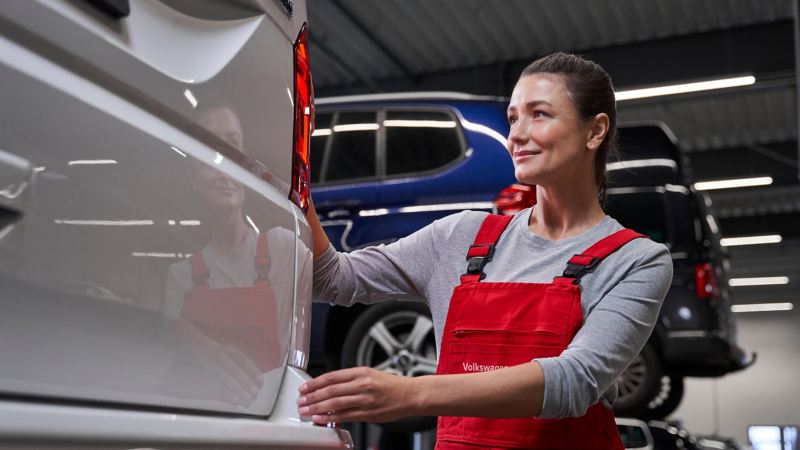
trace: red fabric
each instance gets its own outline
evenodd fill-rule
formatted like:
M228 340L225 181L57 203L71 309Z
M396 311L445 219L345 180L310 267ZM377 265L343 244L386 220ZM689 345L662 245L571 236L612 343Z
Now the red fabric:
M612 234L602 239L583 252L579 257L593 257L603 259L630 241L637 238L646 237L646 236L629 229L623 229Z
M455 374L489 370L526 363L535 358L559 356L568 345L582 325L582 311L580 301L580 287L569 282L537 283L495 282L480 282L474 279L478 275L465 275L453 293L444 330L437 374ZM584 417L561 419L539 419L533 418L503 419L445 416L439 418L436 450L514 449L590 449L623 450L612 412L600 403L592 406ZM475 243L495 243L503 229L497 230L499 220L486 218ZM486 236L494 236L494 241L486 242Z
M490 214L484 220L480 229L479 230L473 243L474 246L490 244L493 245L497 242L502 233L514 216L505 216Z
M572 257L571 257L569 261L570 264L575 264L579 265L586 266L590 265L595 259L594 257L582 255L576 255Z
M256 265L263 267L269 267L271 263L268 247L266 233L260 233L258 239L257 244Z
M197 252L189 258L193 279L201 281L190 289L185 295L181 315L201 329L206 336L220 344L235 346L265 372L280 366L281 349L278 335L276 298L271 284L266 280L256 280L253 286L212 289L208 287L207 280L209 271L201 252ZM259 237L257 254L255 264L263 266L264 258L269 265L269 257L263 232Z

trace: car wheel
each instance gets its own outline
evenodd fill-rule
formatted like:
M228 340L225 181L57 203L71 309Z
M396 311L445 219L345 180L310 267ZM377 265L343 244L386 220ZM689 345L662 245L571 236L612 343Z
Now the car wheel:
M366 366L398 375L411 376L431 375L435 373L437 363L435 337L429 310L425 304L405 302L389 302L369 307L354 322L344 342L341 360L342 367ZM432 428L436 425L436 417L413 417L403 420L381 424L384 429L393 431L406 432L420 431Z
M677 409L681 402L684 391L684 381L682 377L671 375L664 375L661 379L659 392L649 403L646 411L642 414L642 418L646 420L660 420L665 418Z
M617 399L614 405L614 411L618 416L627 417L638 417L646 413L648 405L659 393L661 386L661 379L664 375L662 366L658 354L649 341L625 371L617 377L617 382L619 391Z

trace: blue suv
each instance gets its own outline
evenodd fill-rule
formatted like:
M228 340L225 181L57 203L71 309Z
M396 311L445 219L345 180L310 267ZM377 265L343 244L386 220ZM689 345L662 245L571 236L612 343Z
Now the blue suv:
M371 245L393 242L444 216L466 209L512 214L532 204L532 187L517 184L505 144L508 131L505 99L452 93L422 93L354 96L317 100L316 130L312 136L312 188L316 209L331 241L338 251L348 251ZM735 342L735 330L730 312L731 294L727 286L726 264L709 198L692 190L689 180L691 176L668 129L663 125L626 126L620 130L621 157L608 165L609 185L606 211L622 223L671 248L676 274L655 330L647 346L618 381L620 394L615 408L618 414L648 418L664 417L677 407L683 392L683 376L718 376L746 367L749 362ZM310 358L317 371L365 365L407 376L431 374L435 372L436 354L432 325L426 305L412 302L388 302L377 305L345 307L314 304ZM418 418L388 425L397 429L421 429L434 423L430 419Z

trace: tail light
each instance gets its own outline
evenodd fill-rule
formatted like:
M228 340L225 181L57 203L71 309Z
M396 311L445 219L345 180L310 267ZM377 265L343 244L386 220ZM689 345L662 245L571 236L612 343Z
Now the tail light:
M513 184L500 192L494 202L497 209L498 213L506 215L511 215L536 204L536 190L535 186L520 184Z
M293 47L294 59L294 111L293 134L293 155L290 199L306 213L309 206L310 160L309 154L310 142L310 136L313 130L314 108L314 99L308 51L308 25L304 23L296 40Z
M695 265L696 296L700 299L715 299L719 294L719 287L717 275L712 264L710 263L700 263Z

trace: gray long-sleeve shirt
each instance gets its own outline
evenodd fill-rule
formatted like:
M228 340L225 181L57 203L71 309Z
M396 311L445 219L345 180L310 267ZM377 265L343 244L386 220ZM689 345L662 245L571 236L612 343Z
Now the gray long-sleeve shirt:
M558 357L535 359L544 371L544 403L540 418L558 418L582 416L590 406L602 399L610 406L617 397L616 378L639 352L649 337L672 279L672 263L667 247L646 239L635 239L608 257L581 280L581 300L584 324L566 350ZM371 247L349 253L338 253L331 247L314 262L314 299L339 305L368 304L386 300L406 300L427 301L432 313L437 345L439 349L452 291L466 269L466 253L487 213L466 210L439 220L411 235L391 244ZM526 208L515 216L499 240L492 261L486 265L484 282L501 281L542 283L562 274L570 257L583 251L602 238L623 228L617 221L608 216L580 235L553 241L534 235L527 226L531 210Z

